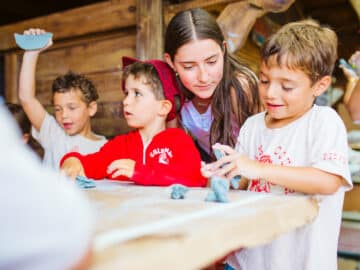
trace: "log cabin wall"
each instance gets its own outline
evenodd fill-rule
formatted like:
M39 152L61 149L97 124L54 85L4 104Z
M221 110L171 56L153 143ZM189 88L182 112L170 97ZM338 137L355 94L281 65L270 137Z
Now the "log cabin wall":
M173 15L182 10L195 7L204 8L218 18L227 5L246 0L137 0L109 0L97 3L11 24L0 26L0 53L3 57L4 63L5 97L8 102L17 102L17 90L22 51L17 48L12 33L20 33L30 27L39 27L54 33L54 45L40 55L36 77L37 95L41 102L51 110L51 82L59 75L71 70L81 73L92 79L97 87L100 96L98 113L93 120L93 127L95 131L110 137L129 131L122 115L121 102L123 95L121 88L121 59L122 55L135 56L141 59L162 58L164 27L169 21ZM259 19L269 17L274 22L280 25L290 21L301 19L310 16L333 26L338 33L340 42L339 57L348 58L355 49L359 48L359 35L354 34L359 21L347 0L337 0L331 5L325 0L314 2L310 0L297 0L287 11L276 14L269 14ZM236 55L256 72L259 64L259 48L249 37L242 47L236 51ZM341 16L341 25L320 16L324 14L334 14L333 9L337 15L339 10L344 10L346 16ZM338 69L334 71L341 79L342 73ZM329 7L323 13L319 13L325 7ZM247 0L255 3L264 1Z
M136 15L135 0L128 0L124 1L111 1L91 5L20 22L0 27L0 38L1 42L0 49L3 55L5 64L5 97L6 101L18 103L17 93L19 73L23 51L17 48L13 38L15 32L21 33L31 27L38 27L54 33L54 45L40 54L36 74L36 94L40 101L51 111L51 89L52 81L58 76L70 70L83 74L93 81L99 91L99 108L92 124L95 131L110 137L128 131L126 124L121 112L121 102L123 95L121 88L121 57L125 55L134 57L136 50Z
M92 120L92 126L94 131L109 137L129 131L122 113L121 102L123 95L121 88L121 57L126 55L142 59L157 58L162 58L163 44L163 21L168 22L174 14L182 10L194 7L202 7L214 14L223 9L228 3L235 2L234 0L190 1L178 4L171 4L158 0L112 0L52 14L7 25L0 27L0 52L4 59L5 97L6 101L18 103L17 93L19 73L23 51L16 46L13 36L15 32L20 33L31 27L37 27L53 33L54 45L40 54L36 74L36 94L42 104L44 104L50 113L52 112L51 100L52 96L51 89L52 81L58 76L70 70L83 74L93 81L99 91L98 112Z

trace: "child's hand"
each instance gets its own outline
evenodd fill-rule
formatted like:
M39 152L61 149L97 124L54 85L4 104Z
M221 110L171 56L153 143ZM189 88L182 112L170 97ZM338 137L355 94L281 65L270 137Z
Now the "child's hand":
M213 163L204 165L202 166L201 170L203 174L206 173L223 177L230 179L238 175L240 175L246 178L250 179L259 178L259 170L261 169L261 165L259 162L252 160L245 156L236 152L232 147L224 145L217 144L213 146L227 154L219 160Z
M339 60L340 64L339 67L341 68L345 76L349 81L353 79L357 79L358 77L358 75L354 67L347 62L343 59L341 59Z
M201 161L201 168L200 170L203 177L208 178L209 178L215 175L216 171L213 169L211 165L213 163L207 164L205 162Z
M360 50L357 51L350 57L348 62L353 66L358 76L360 76Z
M121 175L131 178L133 176L134 172L135 165L135 161L131 159L121 159L113 161L108 167L107 172L113 178L115 178Z
M63 172L69 177L74 180L78 175L83 176L85 176L84 170L82 165L79 159L74 157L68 157L63 163L61 167L61 171Z
M45 30L37 28L31 28L29 29L24 31L23 35L38 35L45 34L46 32ZM46 50L47 49L52 46L53 43L52 38L51 38L46 46L40 49L36 50L26 51L27 52L39 53Z

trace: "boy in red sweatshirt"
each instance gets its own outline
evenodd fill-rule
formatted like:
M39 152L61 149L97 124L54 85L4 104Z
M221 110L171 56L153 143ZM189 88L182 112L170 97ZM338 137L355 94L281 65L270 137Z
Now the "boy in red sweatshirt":
M175 183L193 187L205 187L207 180L200 174L200 156L191 138L180 128L166 128L166 122L172 120L176 117L175 98L181 99L181 95L176 83L174 72L164 61L154 60L143 62L124 56L123 61L124 70L123 77L125 97L123 101L124 116L128 125L137 129L125 135L121 135L108 142L96 153L84 155L74 152L66 154L62 159L60 164L63 171L72 178L81 175L94 179L130 180L139 185L146 185L167 186Z

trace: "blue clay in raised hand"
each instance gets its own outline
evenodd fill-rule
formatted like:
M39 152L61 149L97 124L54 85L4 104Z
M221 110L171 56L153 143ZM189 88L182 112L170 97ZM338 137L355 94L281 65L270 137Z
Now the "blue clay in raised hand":
M189 189L185 186L180 184L176 184L171 186L171 199L183 199L185 198L185 194L187 193Z
M77 176L75 179L76 184L81 188L86 189L91 188L95 188L96 186L95 181L88 178L84 176Z
M205 201L224 202L228 202L229 200L227 195L229 190L229 181L226 179L218 177L212 177L211 180L211 189L207 195L205 199Z
M14 35L16 44L22 49L25 50L35 50L40 49L46 46L49 42L53 35L52 33L48 32L46 32L46 33L38 35L24 35L15 33Z

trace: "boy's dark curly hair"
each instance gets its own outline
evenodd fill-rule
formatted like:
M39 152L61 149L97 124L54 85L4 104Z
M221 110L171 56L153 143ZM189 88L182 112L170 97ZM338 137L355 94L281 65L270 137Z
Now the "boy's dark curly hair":
M89 79L84 76L74 72L70 71L64 75L57 77L54 81L52 85L52 89L53 95L56 93L64 93L75 90L80 90L83 96L83 99L86 104L90 104L92 101L96 101L99 97L95 85Z

